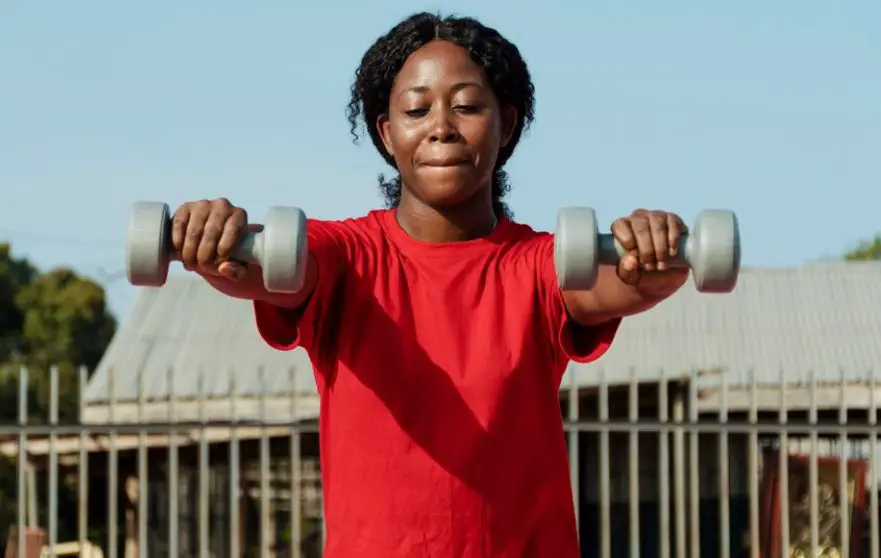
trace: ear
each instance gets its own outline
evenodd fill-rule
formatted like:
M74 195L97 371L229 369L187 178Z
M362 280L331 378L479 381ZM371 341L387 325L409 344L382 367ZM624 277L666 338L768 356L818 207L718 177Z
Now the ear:
M391 140L391 125L387 114L383 113L377 117L376 126L378 132L381 138L385 148L389 156L394 157L394 152Z
M518 114L516 109L511 105L505 105L501 111L501 147L506 147L511 140L517 123Z

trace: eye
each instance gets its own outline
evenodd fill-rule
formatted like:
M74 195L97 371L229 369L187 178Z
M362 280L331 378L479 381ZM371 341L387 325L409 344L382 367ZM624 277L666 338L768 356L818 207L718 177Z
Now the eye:
M416 118L424 116L428 113L428 109L418 108L416 109L412 109L405 111L406 115L412 118Z
M467 114L472 114L480 112L481 108L480 106L471 104L459 104L454 107L454 110Z

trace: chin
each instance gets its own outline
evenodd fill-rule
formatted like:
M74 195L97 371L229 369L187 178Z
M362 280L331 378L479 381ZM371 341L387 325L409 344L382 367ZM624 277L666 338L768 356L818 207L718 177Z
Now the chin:
M421 198L430 205L436 207L446 207L458 205L466 202L472 198L478 193L479 189L474 187L473 184L450 181L450 182L432 184L431 187L426 188L421 191Z
M422 177L421 183L418 188L419 197L429 204L436 207L447 207L462 204L474 197L480 190L479 181L475 180L472 173L457 172L453 170L452 172L438 172L429 177Z

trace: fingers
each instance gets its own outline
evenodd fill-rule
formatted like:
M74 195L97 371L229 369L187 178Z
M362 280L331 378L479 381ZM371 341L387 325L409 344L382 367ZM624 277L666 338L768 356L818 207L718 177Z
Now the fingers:
M179 256L182 253L186 232L190 217L191 207L189 204L184 204L176 210L172 218L172 245Z
M666 216L667 220L667 235L668 239L669 255L671 259L676 257L679 252L682 248L681 243L682 237L688 234L688 229L687 227L678 215L668 213Z
M638 254L639 263L642 269L646 271L653 271L659 258L656 252L656 242L655 231L659 227L657 215L653 212L649 212L645 210L638 210L635 216L631 218L631 226L635 236ZM663 243L666 244L666 231L664 231L664 235Z
M230 258L236 246L242 230L247 229L247 215L246 211L240 208L232 208L232 212L222 224L217 245L217 256L223 260Z
M639 279L641 272L639 265L639 254L635 231L633 229L631 219L627 218L622 218L613 222L611 229L612 234L626 253L621 258L618 265L618 275L626 284L635 284Z
M669 258L670 245L668 234L668 221L666 213L652 212L649 216L649 222L650 234L652 242L651 247L653 262L647 263L647 270L651 271L655 269L662 271L666 269L666 262Z
M195 270L203 274L222 275L233 279L243 277L246 269L243 263L227 261L234 251L242 233L247 229L247 214L243 209L235 207L225 197L213 201L203 200L184 204L176 211L172 221L172 243L186 269L191 271Z
M668 262L676 256L681 247L681 237L687 233L687 228L677 215L661 211L653 211L638 209L629 217L616 220L612 225L612 233L626 254L620 259L618 273L622 280L632 284L640 279L642 272L663 271L668 270Z
M210 213L210 202L206 200L190 203L189 216L184 232L182 245L178 248L180 252L182 262L185 268L190 271L196 269L197 265L197 254L199 245L201 241L205 225Z
M196 247L196 263L201 272L214 273L219 262L218 252L219 244L229 218L231 206L228 202L224 204L211 203L211 208L205 221L201 236Z

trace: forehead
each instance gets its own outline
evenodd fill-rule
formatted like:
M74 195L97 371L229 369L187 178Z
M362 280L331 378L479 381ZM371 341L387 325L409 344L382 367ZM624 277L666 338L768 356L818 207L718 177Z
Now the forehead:
M482 68L473 61L466 49L448 41L440 40L435 40L421 47L408 57L400 71L395 81L396 88L406 88L416 86L429 87L433 85L440 86L447 82L454 83L464 81L476 82L482 84L486 83Z

